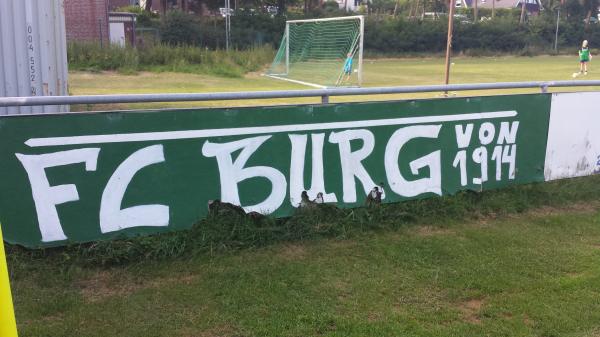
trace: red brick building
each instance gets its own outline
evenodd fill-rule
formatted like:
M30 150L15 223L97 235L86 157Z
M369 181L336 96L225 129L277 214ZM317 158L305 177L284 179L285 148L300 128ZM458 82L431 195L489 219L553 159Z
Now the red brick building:
M67 41L101 41L108 44L110 31L109 28L109 12L121 7L137 4L139 1L131 0L64 0L65 18Z
M67 41L101 41L107 44L109 40L108 11L108 0L64 0L65 18Z
M139 5L139 0L138 1L132 0L110 0L109 3L109 11L115 11L119 8L129 6L135 5Z

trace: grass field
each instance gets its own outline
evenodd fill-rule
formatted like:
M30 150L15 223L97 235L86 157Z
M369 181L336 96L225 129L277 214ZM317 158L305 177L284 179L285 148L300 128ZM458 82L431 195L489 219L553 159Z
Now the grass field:
M412 221L393 216L394 204L388 209L391 219L382 219L388 226L349 230L346 235L236 250L223 250L176 259L144 260L113 267L85 266L70 260L70 255L58 253L48 259L20 254L8 256L20 336L70 337L75 336L274 336L599 336L600 329L600 176L471 195L479 202L469 203L463 198L451 197L440 203L409 202L406 209L419 210L421 215ZM331 219L315 226L341 226L345 219Z
M137 75L123 75L116 73L95 73L71 72L70 77L70 90L73 95L98 94L207 92L305 89L309 87L263 77L260 73L251 73L242 78L229 78L179 73L141 73ZM462 57L454 58L451 73L451 83L471 83L545 80L570 80L572 73L578 70L578 63L576 57L555 56L521 57L506 56L480 58ZM382 59L364 60L364 86L398 86L409 85L442 84L444 79L444 58L421 58L419 59ZM114 108L141 108L217 106L305 103L320 102L319 98L252 100L240 102L222 102L152 103L94 107L78 106L75 110ZM386 95L363 97L342 97L332 98L330 102L440 97L440 93L420 93L420 94ZM455 95L464 96L511 93L540 92L535 89L512 89L514 90L459 92ZM592 61L589 74L577 79L600 79L600 68L596 69ZM551 89L557 91L574 90L569 88Z
M25 254L9 248L9 268L20 336L42 337L105 336L123 337L310 336L544 336L599 337L600 329L600 176L586 178L430 201L416 201L389 206L389 216L371 227L343 229L338 235L239 249L224 249L172 259L144 259L110 267L83 265L67 252ZM71 94L238 91L304 88L252 74L240 79L173 73L143 73L136 75L74 72L70 74ZM452 83L569 79L578 66L574 57L455 58ZM365 74L368 86L435 84L442 82L443 60L439 59L367 60ZM81 109L213 106L314 102L318 99L235 102L185 103L77 107ZM369 99L436 97L437 93L375 97ZM313 226L341 226L346 219L331 219ZM600 79L600 70L591 69L588 79ZM419 209L417 216L405 212Z

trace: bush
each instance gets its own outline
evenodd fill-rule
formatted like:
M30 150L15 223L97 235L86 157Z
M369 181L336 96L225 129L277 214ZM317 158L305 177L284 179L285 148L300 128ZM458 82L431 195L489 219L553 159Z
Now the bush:
M219 74L225 76L240 76L246 72L256 70L271 61L272 48L279 45L285 26L285 21L296 17L273 16L249 9L239 9L231 19L231 49L239 50L226 55L216 51L212 54L207 51L225 49L225 25L223 17L198 17L178 11L169 11L160 26L163 45L151 46L138 45L139 50L114 47L101 48L91 44L77 44L69 46L69 61L74 69L135 71L140 70L162 70ZM523 55L531 55L553 52L555 27L555 18L552 11L546 11L538 16L529 18L527 24L521 26L517 24L520 14L518 10L497 10L495 18L474 23L465 19L472 16L472 11L464 11L465 18L455 20L452 51L474 56L501 53L513 53ZM446 50L447 20L411 20L401 17L371 15L366 18L364 49L370 55L397 55L418 53L437 54ZM575 53L583 39L589 40L592 47L600 45L600 24L591 24L586 30L581 20L576 17L560 24L558 41L560 49ZM338 10L335 2L326 2L324 7L311 12L309 16L338 16L346 13ZM492 17L489 9L481 9L481 17ZM150 14L144 14L154 25L157 20Z
M274 52L271 46L258 47L240 51L233 50L229 52L218 50L214 51L192 46L172 46L162 44L135 49L128 47L124 48L112 45L103 47L97 44L89 43L71 43L68 47L68 59L70 70L90 70L94 71L107 70L114 70L129 73L139 71L166 71L199 73L230 77L239 77L248 72L256 71L272 60Z
M179 11L174 10L167 13L161 24L161 38L163 42L169 45L194 45L198 44L200 33L200 26L198 21L195 16Z
M70 69L96 71L107 70L136 71L139 64L138 51L131 48L123 48L112 44L107 46L102 46L96 43L69 43L67 51L68 62Z
M162 42L169 45L188 45L199 46L211 49L223 49L225 45L225 20L221 17L198 17L178 11L169 11L160 26ZM237 49L247 49L268 44L275 45L280 42L285 26L285 17L279 16L273 16L263 13L257 13L248 9L240 9L234 13L231 22L231 47Z
M555 17L550 13L528 18L527 25L518 26L518 11L510 10L504 10L497 14L494 19L476 22L468 22L455 21L453 36L453 51L458 52L488 54L496 52L505 53L518 53L537 54L551 51L554 45L555 31ZM365 35L365 49L372 54L399 54L420 52L433 53L444 52L446 45L447 25L446 20L409 20L402 17L388 17L379 19L370 17L366 20ZM586 31L582 22L572 20L568 22L562 22L559 31L559 47L570 48L575 52L583 39L587 39L592 46L600 44L600 24L591 24ZM484 11L482 15L489 14Z
M139 6L126 6L124 7L120 7L115 10L118 12L125 12L132 13L136 14L136 25L139 27L153 28L157 28L160 26L159 15L156 13L150 11L146 11Z

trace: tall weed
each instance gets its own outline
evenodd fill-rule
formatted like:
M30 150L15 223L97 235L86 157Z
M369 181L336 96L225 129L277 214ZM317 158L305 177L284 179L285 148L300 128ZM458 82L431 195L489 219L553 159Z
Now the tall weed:
M483 217L492 217L523 212L536 207L547 206L563 206L572 202L600 202L600 175L589 177L565 180L549 183L538 183L482 192L464 191L455 195L352 209L341 209L331 205L322 205L309 209L298 209L291 217L278 219L266 217L256 219L233 212L229 213L212 214L196 223L188 230L141 237L74 245L69 247L37 250L28 250L18 246L6 245L9 257L23 263L32 259L54 259L67 265L78 264L91 266L120 264L145 261L177 258L218 251L229 251L263 246L279 242L289 242L322 238L345 238L358 236L369 231L392 230L421 223L446 226L454 222Z
M238 51L209 50L204 48L183 45L179 46L173 46L160 44L139 48L121 47L113 45L107 46L101 46L95 43L71 43L68 47L68 58L70 70L103 71L118 71L128 73L140 71L152 71L159 72L164 71L207 74L228 77L240 77L248 72L257 71L272 60L274 51L270 46L259 47Z

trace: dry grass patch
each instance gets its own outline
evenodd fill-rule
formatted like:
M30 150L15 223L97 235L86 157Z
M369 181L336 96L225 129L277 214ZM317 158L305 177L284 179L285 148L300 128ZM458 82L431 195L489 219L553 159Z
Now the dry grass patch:
M473 324L480 324L481 322L479 315L484 304L484 299L470 299L470 300L460 303L458 307L461 312L464 321Z
M278 257L286 261L302 260L302 259L306 258L307 254L307 248L301 243L297 244L293 244L289 243L291 244L286 244L281 247L277 253Z
M448 228L425 225L423 226L418 226L414 228L411 232L412 232L418 236L428 237L432 236L443 235L452 235L457 233L453 230Z
M108 270L101 270L93 273L92 276L80 280L77 284L84 299L88 302L95 303L110 298L120 296L129 296L137 292L148 289L156 289L161 287L177 285L191 285L199 276L191 274L183 274L174 276L149 279L132 277L131 274L116 273Z
M600 203L593 201L595 202L576 203L564 206L555 207L545 206L533 209L527 213L531 215L538 217L552 216L557 215L561 215L567 212L582 213L587 214L597 212L600 208Z

